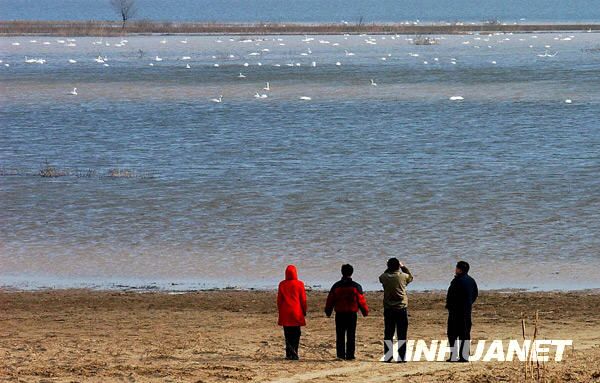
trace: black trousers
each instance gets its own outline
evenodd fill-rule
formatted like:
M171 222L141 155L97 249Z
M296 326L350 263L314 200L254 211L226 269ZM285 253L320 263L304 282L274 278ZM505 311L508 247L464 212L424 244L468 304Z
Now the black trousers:
M300 326L294 326L292 327L284 326L284 334L286 346L286 359L298 359L299 357L298 351L301 333L301 329Z
M335 315L336 333L336 347L337 357L343 359L354 359L355 355L355 339L357 320L357 313L341 313L337 312Z
M408 317L407 308L401 309L384 309L384 340L393 341L394 333L396 333L398 344L398 356L400 360L405 361L406 355L406 345L408 325ZM388 343L384 341L384 356L389 352Z
M471 313L469 312L457 312L449 311L447 332L449 344L452 351L451 358L453 360L468 360L470 352L471 326L472 328Z

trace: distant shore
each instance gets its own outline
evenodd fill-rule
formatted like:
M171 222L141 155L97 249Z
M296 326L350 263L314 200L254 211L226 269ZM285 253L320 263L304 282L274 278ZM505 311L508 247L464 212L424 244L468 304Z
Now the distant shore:
M463 23L416 24L398 23L366 24L341 24L337 23L325 24L283 23L205 23L183 22L130 21L123 27L121 22L108 21L0 21L0 36L41 35L73 37L80 36L108 36L162 34L198 34L202 35L221 34L235 35L326 34L358 34L362 33L379 34L427 35L438 34L503 33L564 32L573 31L600 31L600 24L517 24L483 23L477 24Z

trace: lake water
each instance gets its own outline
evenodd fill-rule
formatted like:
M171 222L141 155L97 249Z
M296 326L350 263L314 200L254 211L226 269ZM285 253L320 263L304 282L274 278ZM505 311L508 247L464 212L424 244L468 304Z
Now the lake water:
M300 0L296 1L278 0L168 0L137 0L137 19L233 22L339 22L344 21L355 23L362 17L365 22L394 22L406 20L439 21L467 21L478 22L491 19L499 19L505 22L521 22L525 20L531 22L581 22L600 21L600 9L596 0L505 0L501 1L493 0L342 0ZM0 0L0 20L22 19L27 20L108 20L116 17L107 0Z
M597 288L600 277L600 72L599 33L478 36L441 36L436 46L414 46L403 36L273 36L259 38L186 36L166 37L90 38L20 37L0 38L0 243L0 284L23 287L143 285L175 289L219 286L271 287L282 278L285 265L295 263L306 284L325 287L337 279L342 262L354 263L357 278L366 288L378 288L377 277L389 256L399 256L415 273L415 289L446 287L458 258L470 261L474 274L483 288ZM36 174L47 162L69 175L45 179ZM126 169L138 176L116 178L107 176L112 168ZM25 58L46 60L45 64L27 63ZM450 96L463 96L464 101L449 101ZM209 101L223 94L222 104ZM254 98L255 92L269 96L264 99ZM68 93L77 86L77 97Z

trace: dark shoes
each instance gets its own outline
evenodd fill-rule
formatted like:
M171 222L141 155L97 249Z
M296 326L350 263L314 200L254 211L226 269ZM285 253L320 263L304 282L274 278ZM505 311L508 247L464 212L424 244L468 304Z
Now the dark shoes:
M451 359L446 360L446 362L455 363L467 363L469 362L468 359L466 359L462 358L457 360L455 359L449 358Z

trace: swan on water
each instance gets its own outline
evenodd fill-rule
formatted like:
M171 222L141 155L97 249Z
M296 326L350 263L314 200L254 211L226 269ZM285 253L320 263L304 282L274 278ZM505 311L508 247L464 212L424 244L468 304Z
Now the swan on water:
M74 89L73 87L73 90L69 92L70 95L74 95L74 96L78 95L76 86Z
M217 98L214 98L209 101L211 101L217 103L222 103L223 95L221 95Z

